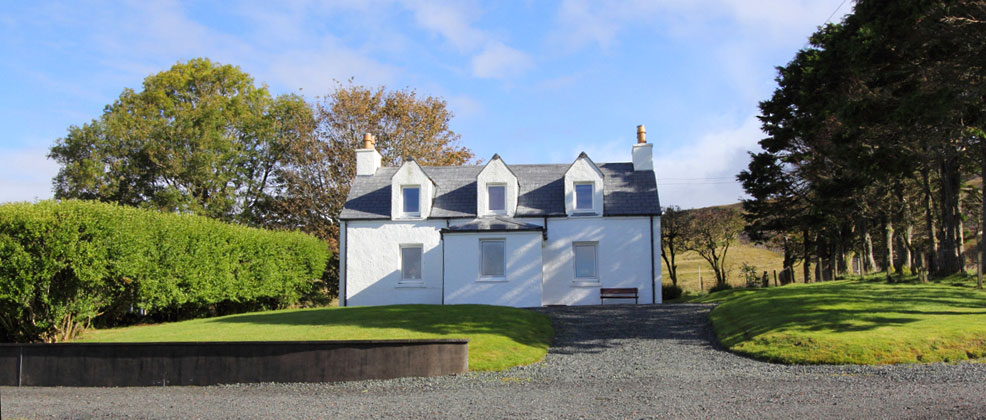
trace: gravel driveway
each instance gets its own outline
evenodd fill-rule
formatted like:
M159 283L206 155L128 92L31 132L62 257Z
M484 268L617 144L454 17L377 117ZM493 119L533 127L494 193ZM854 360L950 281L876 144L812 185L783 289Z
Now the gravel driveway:
M328 384L259 384L205 387L125 388L0 388L2 418L314 418L894 418L986 418L986 364L887 366L781 366L754 361L717 349L708 319L709 306L680 304L657 306L621 305L538 309L552 316L556 331L556 342L543 362L498 373L471 373L454 377L420 378Z

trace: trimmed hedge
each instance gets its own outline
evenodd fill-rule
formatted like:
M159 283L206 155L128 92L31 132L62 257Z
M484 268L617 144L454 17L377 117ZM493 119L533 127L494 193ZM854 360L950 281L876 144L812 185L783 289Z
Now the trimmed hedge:
M321 277L329 257L328 244L298 232L276 232L228 224L198 216L171 214L98 202L68 200L0 205L0 340L9 342L60 341L70 339L97 318L119 320L129 313L148 314L201 310L219 304L259 304L281 307L294 303Z

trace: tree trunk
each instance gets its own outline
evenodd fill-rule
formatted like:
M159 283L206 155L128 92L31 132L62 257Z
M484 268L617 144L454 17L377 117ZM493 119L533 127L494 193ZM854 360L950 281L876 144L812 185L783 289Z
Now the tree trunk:
M906 257L906 261L905 263L913 275L913 269L916 265L914 260L913 249L913 227L909 222L906 228L904 240L905 240Z
M937 231L934 221L934 205L930 182L929 170L925 168L921 170L922 184L922 189L925 196L925 218L926 226L929 236L929 245L927 254L932 256L922 263L923 268L936 273L938 265L939 246L938 242Z
M940 264L938 268L938 274L942 276L959 273L963 268L958 254L959 240L958 229L960 225L960 217L958 210L960 175L956 162L952 159L944 157L939 159L939 170L941 190L939 205L941 212L941 245L939 249L940 259Z
M803 264L804 283L810 283L811 275L811 263L809 241L809 233L806 228L803 232Z
M893 245L894 241L894 229L889 217L886 220L884 229L885 237L885 256L884 265L885 271L888 277L892 274L894 258L894 249Z
M958 221L957 230L958 238L956 251L959 261L959 265L964 273L966 262L964 250L965 241L964 228L964 219L961 206L961 190L959 190L956 208L958 216L957 221Z
M983 243L986 236L986 144L984 144L981 166L981 187L982 191L981 214L981 219L979 225L979 235L977 239L978 254L979 260L977 266L977 288L983 289L983 280L984 264L986 264L986 247Z
M867 274L872 271L877 271L877 265L875 260L873 247L872 238L868 231L864 235L864 246L865 262L864 260L866 266L864 270Z

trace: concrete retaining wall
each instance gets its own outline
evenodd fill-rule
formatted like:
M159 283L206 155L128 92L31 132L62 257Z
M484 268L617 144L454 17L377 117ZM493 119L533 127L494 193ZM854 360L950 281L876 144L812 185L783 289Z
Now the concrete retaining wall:
M439 339L433 340L313 341L150 343L67 343L45 344L0 344L0 385L9 386L167 386L270 382L320 382L379 379L413 376L435 376L466 372L468 368L468 339Z

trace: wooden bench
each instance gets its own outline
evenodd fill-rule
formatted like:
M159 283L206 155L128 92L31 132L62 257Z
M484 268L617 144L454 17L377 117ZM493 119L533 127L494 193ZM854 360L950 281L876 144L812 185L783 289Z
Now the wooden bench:
M632 298L635 300L635 304L638 303L639 297L638 292L638 288L600 288L600 299L602 304L604 299L627 299Z

